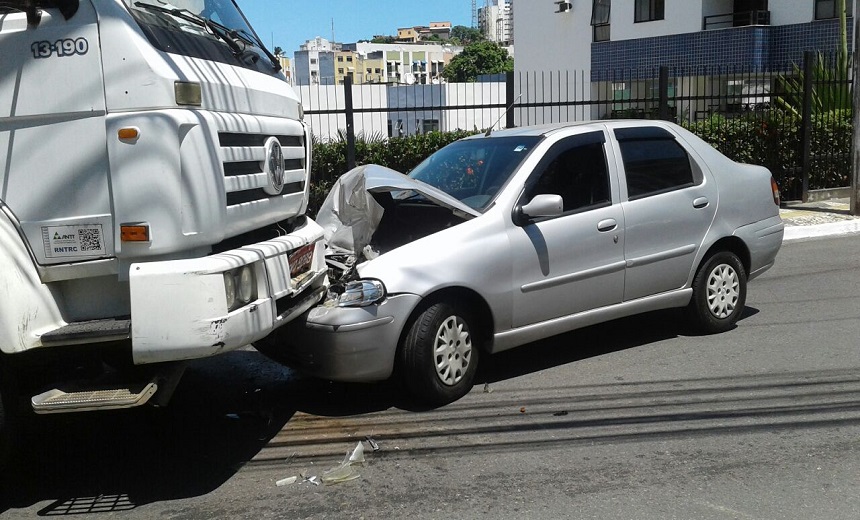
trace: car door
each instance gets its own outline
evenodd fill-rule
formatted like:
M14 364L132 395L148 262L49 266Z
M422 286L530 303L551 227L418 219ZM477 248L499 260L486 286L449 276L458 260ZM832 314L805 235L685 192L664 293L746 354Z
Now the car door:
M605 133L598 131L564 138L550 148L527 181L518 205L524 205L540 194L560 194L564 202L563 211L560 215L511 224L508 230L513 266L513 327L519 327L587 310L621 302L624 284L624 260L623 256L624 228L623 211L617 201L618 186L614 169L606 159Z
M624 254L627 266L625 280L624 301L681 288L687 283L697 253L714 218L718 201L718 192L707 171L692 157L690 151L668 130L655 126L638 126L629 128L615 128L614 133L617 159L621 165L622 197L627 197L622 204L626 225Z

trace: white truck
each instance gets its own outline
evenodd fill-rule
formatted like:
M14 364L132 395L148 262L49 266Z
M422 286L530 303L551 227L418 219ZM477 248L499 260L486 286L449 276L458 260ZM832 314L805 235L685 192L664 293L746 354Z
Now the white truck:
M286 81L278 59L267 50L233 0L0 0L0 446L8 450L17 413L52 413L124 408L167 400L181 373L182 361L219 354L261 339L318 302L328 287L321 228L306 215L312 142L299 100Z

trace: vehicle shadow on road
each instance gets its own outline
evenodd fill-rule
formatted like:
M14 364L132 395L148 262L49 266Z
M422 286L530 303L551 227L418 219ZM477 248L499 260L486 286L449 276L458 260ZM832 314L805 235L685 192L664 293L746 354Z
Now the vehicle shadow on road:
M677 309L668 309L624 318L572 331L532 343L518 348L482 358L476 378L476 384L492 383L587 359L682 336L700 336L699 332L688 324L683 313ZM758 309L747 306L738 321L744 320L759 313Z
M113 512L130 511L149 503L203 496L226 484L234 474L264 449L288 425L297 412L330 418L357 416L394 408L412 411L427 410L411 401L394 382L367 385L334 383L307 378L270 361L251 348L192 363L168 408L37 417L27 423L17 459L1 471L7 480L0 485L0 512L38 507L40 516L109 514ZM581 329L492 356L482 357L476 384L492 383L686 334L677 311L660 311ZM758 312L749 308L744 318Z

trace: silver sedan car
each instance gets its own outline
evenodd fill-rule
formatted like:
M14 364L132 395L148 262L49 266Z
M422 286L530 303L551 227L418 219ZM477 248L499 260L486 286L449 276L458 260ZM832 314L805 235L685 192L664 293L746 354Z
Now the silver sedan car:
M257 348L278 360L321 378L344 381L380 381L397 373L415 398L437 406L458 399L471 389L479 358L577 328L657 309L681 307L704 333L717 333L733 328L744 308L748 282L772 266L782 242L784 227L779 215L779 190L770 172L762 167L735 163L687 130L665 122L615 121L510 129L462 139L438 151L406 175L372 164L345 173L331 192L316 219L327 231L330 287L327 299Z

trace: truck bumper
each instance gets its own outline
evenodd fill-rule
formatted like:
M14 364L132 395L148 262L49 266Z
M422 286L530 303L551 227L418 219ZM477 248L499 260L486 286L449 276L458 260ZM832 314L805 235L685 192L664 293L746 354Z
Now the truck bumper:
M180 260L136 263L130 266L131 332L133 360L137 364L153 363L206 357L237 348L262 338L319 302L328 285L324 256L323 229L308 218L304 226L287 235L206 257ZM234 273L248 265L254 274L252 296L247 303L230 306L227 299L228 284L225 280L225 273Z

